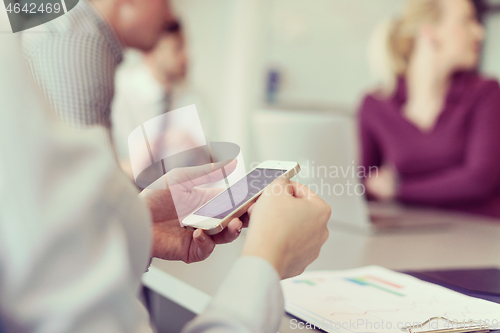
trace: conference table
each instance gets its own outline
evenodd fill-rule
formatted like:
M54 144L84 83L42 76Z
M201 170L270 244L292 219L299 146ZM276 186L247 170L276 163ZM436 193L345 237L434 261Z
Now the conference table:
M378 265L395 270L420 270L487 267L500 267L500 220L491 219L470 215L439 211L435 213L447 220L440 228L405 228L372 234L361 230L341 228L334 223L329 224L330 236L317 259L306 270L334 270L347 269L371 265ZM203 262L191 264L158 260L153 260L153 271L160 274L153 278L144 278L145 285L153 290L158 290L163 297L173 300L170 305L181 302L183 306L195 312L200 312L220 286L234 261L238 258L246 237L245 229L239 239L230 244L217 246L212 255ZM284 313L279 332L296 332L289 321L293 318ZM155 312L162 314L172 310L160 308ZM372 204L369 211L380 209L380 205ZM181 287L171 286L176 283L181 283ZM171 316L165 316L166 320L172 320Z

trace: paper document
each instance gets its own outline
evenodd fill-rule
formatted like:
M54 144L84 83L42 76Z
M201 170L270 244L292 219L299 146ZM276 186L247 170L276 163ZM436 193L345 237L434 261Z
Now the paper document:
M282 286L285 298L285 309L289 314L328 332L402 332L401 328L407 325L416 325L416 331L424 331L456 327L460 324L451 324L444 321L438 321L419 327L417 327L431 317L442 316L462 322L472 320L481 320L489 324L491 329L500 329L500 304L466 296L437 285L422 281L411 276L376 266L370 266L351 270L307 272L295 278L282 281ZM293 329L304 327L304 323L292 318L289 325Z

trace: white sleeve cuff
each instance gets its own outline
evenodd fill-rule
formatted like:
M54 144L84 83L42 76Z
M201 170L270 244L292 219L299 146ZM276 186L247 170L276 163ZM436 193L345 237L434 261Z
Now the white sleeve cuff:
M284 312L284 301L280 283L280 277L272 265L262 258L246 256L238 259L223 282L218 292L203 314L199 316L186 326L184 333L209 332L277 332Z

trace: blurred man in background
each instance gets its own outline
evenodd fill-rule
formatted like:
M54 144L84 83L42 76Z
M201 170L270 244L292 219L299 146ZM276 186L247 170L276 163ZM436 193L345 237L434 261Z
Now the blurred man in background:
M60 117L68 124L77 128L87 128L95 125L104 126L109 132L111 128L111 104L114 92L114 77L117 66L122 61L124 48L128 47L146 51L154 48L166 26L174 19L167 0L81 0L75 8L62 17L34 29L23 35L23 49L35 79Z
M139 59L134 64L133 54L124 62L124 66L117 72L115 95L112 107L112 120L114 144L122 168L128 175L132 176L128 144L128 138L133 130L147 121L167 112L196 102L189 95L186 86L186 78L188 66L188 59L184 34L180 23L176 21L165 27L155 48L139 55ZM189 128L182 128L173 116L168 118L170 123L159 123L159 137L163 142L165 151L182 146L193 147L204 144L195 133L190 133Z

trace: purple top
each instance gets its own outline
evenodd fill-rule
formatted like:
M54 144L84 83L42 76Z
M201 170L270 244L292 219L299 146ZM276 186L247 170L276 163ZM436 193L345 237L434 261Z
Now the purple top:
M391 98L382 100L370 95L365 97L359 113L359 121L362 150L361 166L366 168L388 164L395 167L400 176L397 199L403 202L463 210L468 212L500 217L500 87L497 81L486 79L476 74L462 73L454 76L443 110L431 131L423 132L403 116L402 111L406 101L406 82L400 78L395 94Z

